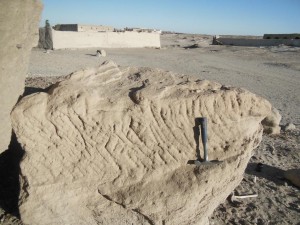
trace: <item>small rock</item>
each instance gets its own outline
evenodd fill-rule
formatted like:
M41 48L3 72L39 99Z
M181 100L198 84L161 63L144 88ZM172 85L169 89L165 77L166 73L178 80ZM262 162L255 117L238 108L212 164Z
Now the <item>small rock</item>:
M279 134L281 129L280 128L279 126L273 127L264 126L264 133L272 135Z
M105 50L101 50L101 52L100 52L103 57L107 57L105 56L107 55Z
M286 124L284 127L283 125L283 130L286 131L291 130L295 130L296 128L296 127L293 123L290 123Z
M264 128L264 133L272 135L279 134L281 129L279 125L278 125L281 120L282 117L279 112L276 108L272 108L272 114L269 115L271 116L266 117L262 122L262 124Z
M285 178L295 185L295 186L300 187L300 169L292 169L285 171L284 176Z
M97 50L96 55L98 57L102 57L100 56L105 57L107 56L105 55L107 55L105 50Z

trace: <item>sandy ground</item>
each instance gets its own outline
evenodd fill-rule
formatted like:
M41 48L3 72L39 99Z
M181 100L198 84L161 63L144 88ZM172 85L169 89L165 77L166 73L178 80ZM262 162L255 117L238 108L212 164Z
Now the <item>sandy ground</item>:
M97 58L95 49L65 50L50 51L46 54L44 50L33 49L28 74L26 94L38 91L63 78L58 76L66 75L81 68L91 67L100 64L106 60L112 60L121 66L137 66L159 68L182 74L196 75L201 79L213 80L231 86L243 87L269 100L280 112L282 116L282 126L289 122L296 124L296 129L291 131L283 132L279 135L273 136L264 136L263 141L255 151L246 171L244 179L234 192L238 195L258 193L258 198L242 199L240 203L232 202L228 199L216 209L210 220L211 224L300 224L300 189L294 186L283 178L283 173L286 169L300 168L300 151L299 147L300 139L300 87L300 48L283 46L275 47L246 47L224 46L211 46L211 36L199 35L175 34L165 34L161 36L162 49L106 49L107 57ZM263 167L261 172L256 171L257 163L262 163ZM0 218L3 223L7 219L0 214Z
M28 76L56 76L65 75L82 68L90 67L100 64L106 60L112 60L122 66L137 66L159 68L184 74L196 75L203 79L213 80L231 86L243 87L269 100L281 113L283 117L283 123L292 122L299 125L300 123L299 111L300 103L300 91L299 87L300 79L300 48L293 48L285 46L264 48L248 47L222 46L215 46L209 45L211 38L207 36L177 34L170 34L161 36L162 49L105 49L107 53L107 57L99 58L95 57L96 49L64 50L53 51L47 54L43 50L37 49L33 49Z

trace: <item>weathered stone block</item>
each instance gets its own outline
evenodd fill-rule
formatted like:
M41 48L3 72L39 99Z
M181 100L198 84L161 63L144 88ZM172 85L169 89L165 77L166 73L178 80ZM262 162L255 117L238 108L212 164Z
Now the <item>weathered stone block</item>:
M141 68L129 68L121 70L112 62L108 62L100 67L76 72L64 81L56 84L46 93L37 93L23 98L14 109L12 113L13 126L19 141L26 151L26 155L21 164L23 183L20 204L20 213L25 223L32 224L191 224L208 224L208 218L216 207L227 197L240 182L252 151L261 141L263 129L261 122L265 120L275 121L271 104L266 100L241 88L229 88L216 83L203 80L196 80L155 69ZM204 116L208 118L208 137L209 159L223 161L215 164L196 166L187 162L195 159L199 150L202 154L198 126L194 119Z

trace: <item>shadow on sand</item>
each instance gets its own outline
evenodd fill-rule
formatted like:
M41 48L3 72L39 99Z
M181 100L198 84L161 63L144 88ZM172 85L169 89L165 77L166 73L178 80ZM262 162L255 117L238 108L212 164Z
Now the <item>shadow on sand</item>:
M17 142L16 135L12 132L11 142L7 150L0 154L0 206L6 213L10 213L18 218L20 218L19 210L18 205L18 200L20 192L20 188L19 175L21 171L20 168L20 162L24 154L24 152L21 147L19 143Z
M96 57L98 55L96 54L86 54L84 55Z
M278 185L283 185L285 181L284 177L283 179L284 173L284 171L276 167L265 164L262 165L261 172L259 172L257 170L257 163L249 163L247 166L246 170L245 172L250 175L256 176L260 178L263 178L273 182Z

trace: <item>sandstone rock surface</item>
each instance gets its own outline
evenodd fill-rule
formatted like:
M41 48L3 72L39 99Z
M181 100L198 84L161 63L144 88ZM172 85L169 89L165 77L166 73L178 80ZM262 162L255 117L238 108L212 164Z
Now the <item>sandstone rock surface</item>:
M271 109L273 110L272 116L270 116L266 118L262 121L262 124L264 128L264 132L267 134L275 135L276 134L280 134L281 128L279 125L280 121L281 121L282 117L279 112L276 108Z
M295 130L296 128L296 127L293 123L290 123L286 124L283 128L284 131Z
M261 141L263 129L262 120L274 121L274 113L270 102L243 89L225 87L217 83L174 74L156 69L142 68L129 68L121 69L112 62L107 62L98 68L87 69L70 75L66 80L56 84L47 92L34 94L23 98L14 109L11 115L15 132L26 153L25 157L21 164L22 178L20 205L21 217L25 223L33 224L208 224L208 218L216 207L225 199L240 182L252 151ZM222 161L214 164L196 166L187 162L197 158L197 151L203 156L199 134L197 118L208 117L208 137L209 159Z
M10 114L13 107L24 90L25 80L29 59L30 50L34 45L36 41L34 36L38 29L38 24L40 15L42 8L40 1L36 0L16 0L12 1L0 1L0 62L0 72L1 70L0 79L0 94L1 98L0 103L1 107L0 112L0 153L7 149L9 143L11 138L11 127Z

